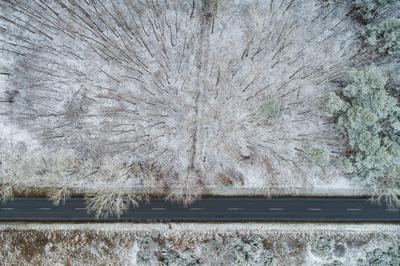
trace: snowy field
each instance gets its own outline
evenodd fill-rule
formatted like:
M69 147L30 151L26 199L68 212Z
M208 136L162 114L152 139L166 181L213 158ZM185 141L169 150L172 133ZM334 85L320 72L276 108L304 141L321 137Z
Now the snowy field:
M90 224L86 225L38 224L0 224L0 261L6 265L151 265L256 265L297 266L303 265L312 266L327 266L400 265L400 225L360 224L356 225L342 224L300 224L134 224Z
M351 68L364 64L368 59L361 38L362 27L350 14L350 6L344 1L267 1L225 0L199 1L129 1L57 1L0 1L0 160L0 182L4 187L23 191L34 187L63 189L74 192L160 192L175 197L205 194L255 194L350 195L366 194L370 190L357 179L351 180L342 173L334 159L344 150L343 138L323 114L322 106L328 93L338 89L338 80ZM327 152L322 165L313 159L313 147Z

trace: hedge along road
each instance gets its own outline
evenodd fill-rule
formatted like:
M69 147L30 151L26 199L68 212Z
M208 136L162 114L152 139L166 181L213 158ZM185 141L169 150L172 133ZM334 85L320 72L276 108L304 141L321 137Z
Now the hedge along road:
M0 220L5 221L133 221L155 220L160 221L208 221L212 222L221 221L321 221L328 222L332 221L339 222L353 221L366 222L400 222L400 211L396 209L391 209L383 205L372 204L365 198L301 198L297 197L287 198L236 197L216 197L214 198L203 198L186 207L175 203L168 202L163 199L152 199L135 208L131 208L119 218L114 217L98 218L86 211L84 198L73 198L66 200L65 204L54 206L52 202L45 198L17 198L0 205Z

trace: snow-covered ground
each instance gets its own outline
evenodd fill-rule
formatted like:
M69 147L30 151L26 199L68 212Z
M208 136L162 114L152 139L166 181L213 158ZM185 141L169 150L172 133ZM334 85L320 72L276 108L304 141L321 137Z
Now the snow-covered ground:
M372 265L397 265L400 261L400 226L385 224L247 224L240 223L232 224L67 224L11 224L0 224L0 261L6 265L150 265L272 265L296 266L343 265L349 266Z
M75 3L68 1L51 1L45 5L32 1L0 2L0 13L5 19L0 20L2 47L0 61L1 71L8 74L0 75L0 183L20 187L62 187L77 191L113 190L118 191L156 191L170 193L262 194L353 195L369 193L361 182L345 178L335 163L338 152L343 150L343 142L331 123L322 115L321 106L327 93L339 86L331 81L340 77L350 68L364 60L360 54L360 30L348 13L350 8L339 1L257 1L235 0L191 1L159 1L151 6L145 1L103 1L101 5L82 0ZM329 163L322 167L314 164L307 151L315 146L329 151Z

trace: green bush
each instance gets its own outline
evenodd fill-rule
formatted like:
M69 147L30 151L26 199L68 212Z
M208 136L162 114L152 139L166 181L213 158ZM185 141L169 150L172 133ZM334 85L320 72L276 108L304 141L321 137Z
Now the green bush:
M382 188L384 180L389 184L400 184L400 173L394 171L400 163L400 137L399 133L400 117L400 108L397 99L391 96L386 92L385 87L387 80L379 69L373 66L361 70L350 72L349 84L345 87L341 93L330 97L326 104L327 114L331 117L337 118L337 122L343 133L347 138L348 147L347 158L341 160L342 164L346 171L358 176ZM381 189L382 193L386 193L385 189ZM386 181L391 179L391 183Z
M336 93L332 92L330 92L328 96L324 108L325 106L324 111L325 115L330 116L332 116L342 111L346 111L348 107L348 103L347 103L340 98Z
M269 98L260 106L257 112L257 115L256 115L258 119L272 119L277 117L280 111L281 107L279 102L274 99L270 98Z
M333 252L333 244L331 239L323 237L320 237L320 238L316 240L311 243L311 253L318 257L326 257L332 254Z
M329 153L327 149L318 147L315 147L308 149L306 152L311 161L316 165L322 167L322 168L326 166L329 162Z
M390 55L394 54L399 53L400 49L400 19L389 19L384 21L378 25L370 26L367 27L367 39L366 39L368 46L375 50L378 54L385 55Z

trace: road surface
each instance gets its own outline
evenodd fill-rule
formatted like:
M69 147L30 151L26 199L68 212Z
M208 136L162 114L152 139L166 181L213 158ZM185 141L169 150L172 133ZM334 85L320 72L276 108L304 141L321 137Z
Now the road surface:
M163 199L153 199L137 208L132 208L118 219L114 217L102 218L97 218L87 212L83 198L73 198L66 201L64 205L54 206L47 198L19 198L0 204L0 221L110 221L114 220L123 221L222 221L318 221L335 222L340 221L389 222L400 221L400 211L375 204L371 204L366 198L300 198L296 197L288 198L236 197L217 197L215 198L204 198L187 207L167 202Z

